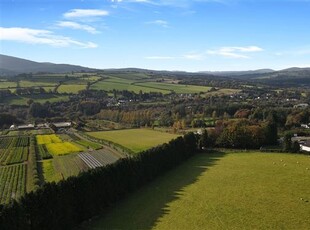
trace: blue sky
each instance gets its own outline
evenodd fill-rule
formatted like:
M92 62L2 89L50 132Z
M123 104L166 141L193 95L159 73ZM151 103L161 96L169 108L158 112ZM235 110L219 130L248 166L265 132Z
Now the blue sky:
M0 53L42 62L66 63L98 68L119 68L132 67L162 70L208 71L233 70L244 70L266 68L281 69L295 66L302 67L310 67L310 0L264 0L260 1L246 0L81 0L0 0Z

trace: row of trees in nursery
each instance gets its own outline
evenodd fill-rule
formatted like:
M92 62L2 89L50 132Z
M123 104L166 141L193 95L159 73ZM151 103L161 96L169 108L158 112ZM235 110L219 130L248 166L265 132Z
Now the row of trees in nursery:
M99 168L83 173L76 177L72 177L58 183L47 183L42 187L33 192L28 193L17 202L12 202L9 206L0 206L0 230L6 230L23 229L27 230L62 229L70 229L104 211L116 202L122 199L129 193L135 190L171 168L179 164L194 154L197 150L197 137L191 133L162 145L143 152L135 157L122 159L115 163L106 167Z

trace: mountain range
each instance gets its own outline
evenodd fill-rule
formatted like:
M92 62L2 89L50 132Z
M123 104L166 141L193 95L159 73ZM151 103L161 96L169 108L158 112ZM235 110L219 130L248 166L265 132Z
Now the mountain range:
M12 76L23 73L36 73L40 72L49 73L65 73L74 71L75 72L86 71L90 72L91 71L95 71L95 69L79 66L75 65L61 64L47 63L45 62L41 63L15 57L0 54L0 76Z
M155 73L163 75L167 75L174 74L172 75L193 76L218 77L238 79L242 80L259 82L278 86L285 85L299 86L310 85L310 68L298 68L295 67L277 71L270 69L264 69L244 71L208 71L192 73L181 71L158 71L135 68L113 69L104 70L110 72L129 72L127 71L142 72ZM77 72L86 71L84 72L101 71L98 69L91 68L75 65L47 63L45 62L41 63L15 57L0 54L0 76L12 76L23 73L60 73Z

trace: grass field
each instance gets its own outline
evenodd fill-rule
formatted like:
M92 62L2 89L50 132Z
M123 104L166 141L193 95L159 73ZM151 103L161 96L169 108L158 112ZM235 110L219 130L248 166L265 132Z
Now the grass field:
M16 87L17 85L17 83L15 82L1 81L0 82L0 89L4 89Z
M68 93L77 94L79 91L84 90L86 89L86 85L80 84L62 84L58 89L57 91L60 93Z
M48 86L52 87L56 85L55 83L50 82L46 82L30 81L20 81L19 83L20 87L48 87Z
M176 138L178 135L171 134L167 133L159 132L147 129L129 129L127 130L110 131L94 132L89 132L88 135L101 139L107 140L121 145L128 148L136 153L164 143L168 142L172 139Z
M124 90L133 91L137 93L141 90L144 92L160 92L166 94L173 92L180 94L183 93L195 93L206 92L210 90L210 87L200 86L186 85L166 83L148 81L146 82L141 82L141 78L135 75L125 78L125 74L122 79L121 76L115 77L109 76L109 78L99 82L93 85L92 88L93 89L109 91L113 89L120 90Z
M178 94L187 93L195 93L206 92L210 90L211 88L212 87L199 86L189 85L175 84L156 82L147 82L143 83L137 83L134 85L139 86L146 87L156 89L173 91Z
M131 73L127 72L125 73L114 73L116 74L110 73L107 75L110 77L115 77L124 79L139 80L149 78L151 77L147 74L143 73Z
M128 197L113 208L103 217L99 217L81 227L81 229L173 229L183 230L188 229L309 229L310 223L309 215L310 211L310 169L310 157L303 155L272 153L251 153L233 153L199 154L189 160Z
M125 90L132 91L136 93L139 93L141 89L142 92L160 92L164 94L166 94L170 93L170 91L163 89L158 89L146 87L135 85L131 84L134 82L124 79L106 79L108 80L101 81L91 86L91 88L97 90L101 90L110 91L114 89L117 90Z
M48 101L51 103L63 101L68 101L70 97L66 96L61 96L50 94L44 94L46 95L40 94L42 95L23 96L14 96L6 99L5 102L11 105L27 105L27 103L30 99L34 101L34 102L43 103L47 102Z

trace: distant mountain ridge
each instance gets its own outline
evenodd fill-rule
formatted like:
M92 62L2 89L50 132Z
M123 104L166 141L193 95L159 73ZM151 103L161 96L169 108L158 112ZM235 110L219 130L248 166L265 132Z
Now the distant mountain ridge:
M0 54L0 76L11 76L23 73L36 73L40 72L49 73L65 73L75 71L73 72L86 71L95 71L96 69L75 65L63 64L57 64L45 62L44 63L36 62L24 59L14 57Z
M275 72L275 70L269 69L260 69L258 70L239 71L203 71L199 73L213 74L211 75L222 76L239 76L246 75L259 74L270 73Z
M23 73L58 73L79 72L83 71L87 72L96 71L103 71L108 73L140 72L164 76L183 77L205 77L210 79L225 80L231 79L256 82L272 85L285 86L310 86L310 68L302 68L294 67L277 71L270 69L264 69L244 71L208 71L196 72L176 71L154 70L135 68L107 69L95 69L76 65L60 64L48 63L46 62L42 63L0 54L0 76L12 76Z

